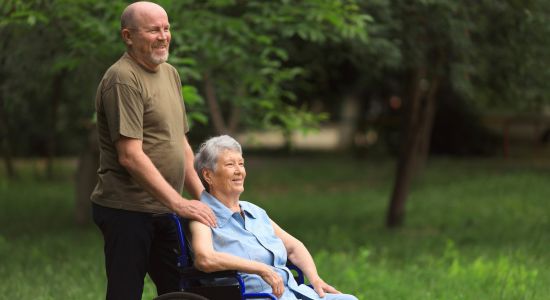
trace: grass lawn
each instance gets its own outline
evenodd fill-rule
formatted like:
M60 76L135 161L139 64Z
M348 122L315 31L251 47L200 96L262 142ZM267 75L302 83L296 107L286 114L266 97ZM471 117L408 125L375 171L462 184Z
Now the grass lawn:
M391 190L394 168L393 162L385 159L357 161L340 157L319 155L306 157L280 158L247 157L247 184L242 199L252 201L266 209L277 223L304 242L313 254L322 277L342 291L353 293L362 299L547 299L550 294L550 185L550 167L515 161L505 162L499 159L481 160L462 160L438 158L431 161L422 176L415 181L407 206L407 217L403 228L388 231L383 225L385 211ZM0 174L0 294L2 299L103 299L105 285L101 235L94 226L76 227L72 219L74 189L72 183L74 163L58 162L56 180L46 181L37 175L40 165L27 161L18 167L24 173L19 181L8 181ZM151 283L147 281L143 299L152 299L155 292Z

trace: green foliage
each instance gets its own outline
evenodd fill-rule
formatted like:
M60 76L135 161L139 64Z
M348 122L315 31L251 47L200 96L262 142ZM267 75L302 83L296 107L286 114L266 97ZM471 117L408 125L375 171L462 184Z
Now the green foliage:
M17 1L11 11L11 17L3 20L7 22L0 30L4 39L0 45L0 89L5 113L8 132L18 132L7 137L14 153L19 155L44 154L52 136L62 145L56 149L57 154L74 153L80 149L92 116L94 93L102 72L122 53L122 47L117 34L118 22L122 1L116 1L108 4L85 0L70 0L40 1ZM23 22L15 17L21 15L33 15L36 22Z
M27 1L13 0L8 0L3 2L0 8L0 13L2 17L0 20L0 29L4 27L9 26L15 24L20 24L24 25L33 26L38 23L47 22L48 18L46 15L39 11L33 9L31 4Z
M325 113L315 114L307 110L305 107L299 108L292 106L288 106L267 113L264 119L268 127L271 124L282 124L282 128L289 134L296 131L302 131L302 133L307 133L310 131L315 129L317 124L322 121L328 119L328 115Z
M546 83L550 78L550 71L539 66L550 63L550 56L546 50L550 45L547 38L550 32L549 19L549 2L541 0L521 1L510 0L504 1L478 1L471 3L443 0L392 1L376 0L365 4L364 9L374 17L374 23L370 26L372 43L367 46L370 56L374 56L375 66L379 64L382 72L377 78L387 79L396 75L383 70L399 70L397 77L403 79L403 71L428 68L428 80L435 75L442 76L452 87L454 91L475 107L484 109L507 108L511 110L524 110L537 111L548 102L550 92ZM397 48L400 53L393 51L383 51Z
M208 119L204 107L204 101L202 97L194 86L184 85L182 87L182 96L186 106L188 120L190 128L192 128L195 122L205 125L208 121Z
M173 39L170 61L177 67L185 86L192 86L206 100L204 79L207 74L214 86L223 117L227 118L236 109L240 112L238 120L239 129L279 126L287 131L311 127L327 117L310 111L314 101L324 101L324 112L335 113L340 108L338 99L347 94L365 94L385 98L388 93L404 95L409 87L409 71L419 67L428 67L429 75L440 74L456 93L478 108L504 108L535 110L548 103L550 71L542 67L549 62L549 2L541 0L517 1L479 1L472 4L448 0L412 1L388 0L358 1L354 0L258 1L160 1L170 15ZM118 34L119 16L128 1L57 0L53 1L30 1L6 0L0 7L0 32L3 38L0 44L0 88L9 132L19 131L18 135L9 137L14 154L41 153L47 138L43 128L53 128L61 144L58 150L73 153L83 144L80 139L92 116L95 89L102 73L125 51ZM205 101L188 104L191 121L202 125L210 115ZM56 91L55 80L60 77L62 82L56 117L51 114L52 96Z
M205 102L195 101L198 95L205 99L204 79L207 74L213 83L223 116L227 116L235 107L241 112L237 122L242 129L274 126L294 130L296 126L314 126L325 117L307 111L307 107L297 102L288 84L302 77L303 67L286 65L290 58L285 43L292 38L319 45L333 41L366 40L368 18L354 1L328 1L310 0L297 3L286 1L187 1L160 1L169 14L172 25L172 41L170 61L177 67L185 86L195 88L183 90L188 101L191 125L206 123L209 115ZM125 50L119 36L119 17L128 1L57 0L53 1L21 1L11 0L1 7L0 29L3 39L0 45L0 86L3 108L8 116L7 127L10 132L23 128L19 134L8 137L13 152L20 154L44 154L44 146L51 142L51 135L61 144L57 152L76 153L83 143L84 131L90 126L95 90L102 74ZM44 128L54 130L53 134L44 132Z
M207 77L214 84L217 100L226 116L235 106L240 109L242 118L241 123L244 127L275 126L290 130L301 129L302 126L312 126L325 117L321 116L316 117L302 109L297 109L294 103L295 99L293 92L286 87L287 83L300 78L304 68L288 66L289 54L284 43L290 39L298 39L317 44L355 39L365 41L368 16L363 13L354 1L305 1L296 3L287 1L249 1L245 2L229 1L188 1L178 2L170 7L171 21L173 25L173 55L177 57L193 57L192 63L176 60L172 61L179 69L184 81L189 81L199 83Z
M542 67L550 62L550 55L546 49L550 46L547 38L550 33L550 4L546 1L507 1L497 4L490 1L482 1L475 12L476 17L481 25L472 31L472 38L478 46L476 72L472 72L473 80L478 81L478 104L485 106L497 107L501 109L511 107L521 111L538 112L540 108L550 103L547 83L550 78L550 73L547 68Z

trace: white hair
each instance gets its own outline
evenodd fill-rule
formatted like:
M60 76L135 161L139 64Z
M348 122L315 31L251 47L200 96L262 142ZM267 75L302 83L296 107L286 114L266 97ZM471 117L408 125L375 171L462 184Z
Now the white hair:
M198 151L195 156L194 162L194 166L197 173L202 183L207 191L209 191L209 187L208 184L204 178L202 172L204 169L212 171L215 171L217 163L218 158L220 153L225 150L229 150L239 152L242 156L242 149L240 144L233 138L227 135L220 135L222 136L212 137L207 140L200 146Z

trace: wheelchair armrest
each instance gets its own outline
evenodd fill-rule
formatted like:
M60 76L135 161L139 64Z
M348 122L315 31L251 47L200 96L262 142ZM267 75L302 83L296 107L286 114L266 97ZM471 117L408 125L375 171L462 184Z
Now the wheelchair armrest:
M193 267L189 267L185 268L180 268L179 271L182 276L186 279L202 279L225 278L234 278L238 275L237 271L232 270L222 271L213 272L209 273L201 271Z
M297 283L300 284L304 284L305 282L305 280L304 275L302 270L293 264L289 261L288 260L286 266L292 271L296 272L296 274L294 277Z

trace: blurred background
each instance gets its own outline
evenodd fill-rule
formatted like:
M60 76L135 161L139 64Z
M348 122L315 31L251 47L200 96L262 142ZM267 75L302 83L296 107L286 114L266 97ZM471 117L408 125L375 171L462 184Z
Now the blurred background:
M183 0L158 2L169 13L172 37L169 62L176 67L182 79L182 92L192 127L188 137L194 149L208 136L230 134L243 143L249 176L243 197L264 207L275 220L309 247L325 280L362 299L548 299L550 275L550 184L550 2L543 0L460 1L446 0L278 0ZM105 70L121 56L125 48L119 36L120 14L130 1L64 0L4 0L0 2L0 178L0 294L22 299L102 299L104 286L101 236L90 220L89 196L95 185L98 155L94 110L95 90ZM143 299L151 299L156 292L148 280Z

